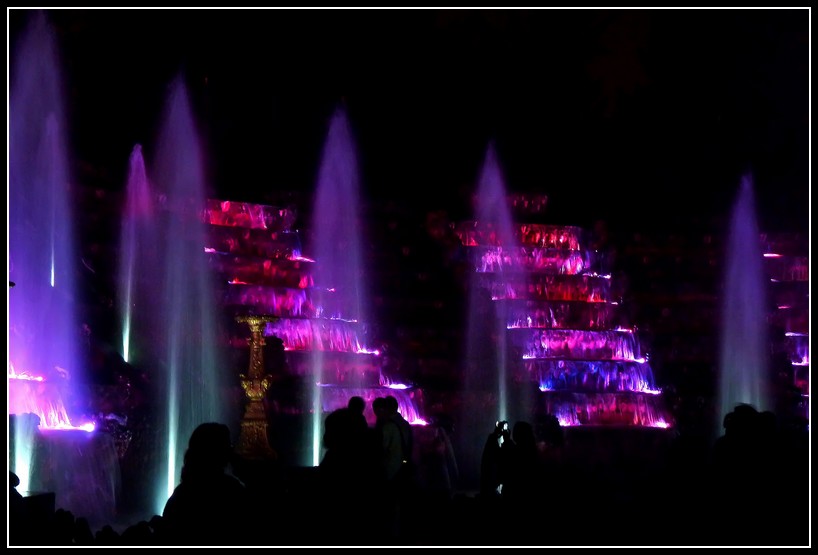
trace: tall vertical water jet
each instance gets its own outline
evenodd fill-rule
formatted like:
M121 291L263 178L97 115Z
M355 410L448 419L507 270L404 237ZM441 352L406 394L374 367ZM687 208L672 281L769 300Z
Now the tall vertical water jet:
M213 276L205 255L206 237L204 215L207 193L200 142L183 78L179 76L170 87L155 153L151 182L157 187L161 199L157 231L160 238L154 258L155 264L137 269L140 274L148 273L155 286L153 302L142 308L154 311L148 319L153 322L154 334L149 341L153 349L154 382L158 387L158 428L164 438L160 474L164 476L156 491L156 510L160 512L167 498L179 480L184 450L191 432L202 422L215 421L233 424L226 419L230 412L227 392L230 370L225 366L226 354L217 332L217 304L214 300L216 293Z
M505 182L494 144L489 142L478 177L476 192L473 197L474 220L467 223L468 227L487 240L470 250L469 262L472 266L469 274L463 394L465 398L459 415L461 435L460 442L464 447L459 459L464 461L461 476L478 475L479 469L470 467L479 464L483 442L497 419L524 418L522 410L516 410L514 415L510 414L508 352L505 305L492 302L492 288L487 286L487 280L502 288L511 274L519 271L515 255L515 239Z
M11 58L9 110L9 267L9 279L17 285L9 293L9 332L8 337L9 373L39 377L62 390L62 399L70 416L77 417L82 413L86 392L80 387L86 379L78 348L79 331L75 311L75 285L76 261L64 108L62 100L62 80L55 36L45 13L36 12L16 44ZM12 468L21 478L20 489L28 489L32 434L37 429L27 426L19 428L30 433L16 439Z
M474 367L467 372L467 382L479 388L488 387L496 396L498 418L506 421L509 417L508 357L506 335L506 319L503 305L492 303L490 294L481 286L480 273L473 271L470 293L467 339L467 359ZM494 144L490 143L487 148L478 181L478 185L474 200L475 226L485 232L491 238L488 250L483 253L483 259L487 256L497 263L491 266L494 273L492 282L501 285L506 282L508 276L520 270L514 257L516 240L507 195L506 186ZM471 263L481 263L476 260Z
M360 201L358 160L351 128L345 108L338 107L332 116L322 154L315 193L311 223L310 253L318 262L314 276L316 287L332 290L340 309L334 314L322 314L324 318L350 320L356 322L368 322L368 301L365 296L366 282L361 254L362 227L359 212ZM325 360L327 355L323 349L314 349L312 355L313 380L311 396L312 402L312 460L308 463L316 466L320 461L321 449L322 388L316 386L325 382ZM351 387L364 385L359 376L352 375Z
M771 410L770 387L770 378L768 370L767 281L763 266L763 253L757 219L752 179L748 174L742 178L731 216L728 239L724 252L725 267L722 294L720 353L718 378L717 435L723 432L722 419L739 404L749 404L760 411Z
M151 266L157 247L156 226L154 200L148 180L141 145L135 145L129 160L125 203L121 222L118 277L119 313L121 320L121 354L125 362L141 362L133 356L136 345L132 344L132 337L146 337L150 323L136 321L141 316L150 312L148 308L152 302L150 284L156 277L141 270Z

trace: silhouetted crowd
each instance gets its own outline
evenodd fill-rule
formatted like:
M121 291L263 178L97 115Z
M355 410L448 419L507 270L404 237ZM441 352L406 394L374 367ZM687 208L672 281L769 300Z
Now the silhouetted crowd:
M107 524L93 534L88 520L63 509L44 511L18 492L19 478L10 472L9 501L9 545L74 546L373 546L558 546L809 545L809 432L780 425L775 415L743 404L724 417L724 432L712 446L678 435L666 444L640 445L648 456L627 461L610 453L635 450L625 437L593 430L585 447L574 446L554 416L535 426L526 421L498 422L486 438L481 457L479 491L465 492L458 487L458 467L447 429L441 425L412 427L400 414L394 396L373 399L374 425L367 423L363 398L351 397L347 406L326 415L323 433L324 456L316 468L303 468L291 477L291 487L273 491L263 489L251 474L242 480L232 472L239 462L233 453L230 430L223 423L207 422L197 427L189 438L179 483L167 501L162 514L129 526L120 533Z

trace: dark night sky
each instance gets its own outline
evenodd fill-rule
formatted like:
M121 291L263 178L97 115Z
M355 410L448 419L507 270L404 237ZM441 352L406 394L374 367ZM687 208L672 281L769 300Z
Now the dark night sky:
M637 229L642 221L667 222L666 213L723 213L731 203L742 173L753 170L765 230L807 230L809 219L809 10L53 10L49 14L57 29L78 177L109 189L124 186L129 153L136 142L150 149L159 126L167 85L184 69L203 138L215 195L236 200L261 201L270 190L313 190L319 158L330 115L341 99L346 103L359 147L364 191L372 197L411 199L428 208L466 208L488 141L495 140L510 191L542 191L550 196L549 221L582 224L599 219L618 221ZM9 10L11 54L24 18L25 10Z

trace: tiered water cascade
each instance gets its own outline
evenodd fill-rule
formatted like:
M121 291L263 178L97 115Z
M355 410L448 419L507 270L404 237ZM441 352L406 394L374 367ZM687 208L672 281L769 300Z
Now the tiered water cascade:
M511 358L503 367L508 376L504 383L515 384L514 393L499 391L497 415L504 418L507 414L516 419L535 420L547 414L556 416L562 426L614 426L667 427L670 423L656 386L650 365L641 350L637 331L626 322L602 253L588 247L589 234L577 227L526 223L504 223L503 218L484 219L457 224L455 232L466 249L478 288L485 292L483 298L492 305L488 310L502 320L502 332L494 336L492 348ZM497 158L490 149L482 175L499 175ZM496 209L510 210L508 196L495 194L477 201L491 200ZM511 397L507 407L501 404L505 396ZM539 394L532 394L534 384Z
M276 369L269 395L275 411L311 417L299 443L307 449L295 463L316 466L323 452L321 443L323 419L329 412L345 406L351 396L361 396L367 403L366 416L371 425L375 421L370 402L376 397L390 395L398 399L400 412L409 422L422 423L419 406L419 390L390 378L384 371L380 349L372 346L367 331L367 285L361 254L362 233L356 211L359 206L357 170L352 140L345 113L339 109L331 122L314 200L309 256L302 255L302 233L294 228L297 216L293 209L237 202L210 200L205 218L211 226L207 248L214 267L226 285L223 300L232 312L272 316L274 320L266 324L265 335L272 345L279 339L285 354L285 369ZM283 383L298 382L282 396Z
M494 240L492 230L475 221L458 226L457 234L472 251L472 265L498 309L504 315L511 350L521 356L517 379L521 382L535 382L542 394L543 404L538 403L540 409L557 417L563 426L592 425L626 425L663 427L669 424L657 400L658 390L649 364L641 352L638 336L633 328L626 327L612 288L610 275L600 273L596 253L585 246L584 233L578 227L535 224L520 224L516 227L517 239L522 246L509 252ZM506 271L500 280L496 270L501 264L516 271Z

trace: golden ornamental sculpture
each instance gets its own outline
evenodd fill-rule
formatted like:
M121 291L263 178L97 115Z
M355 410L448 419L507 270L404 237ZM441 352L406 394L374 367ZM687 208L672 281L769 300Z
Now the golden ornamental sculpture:
M235 318L238 323L248 323L252 336L247 340L250 347L250 359L248 373L239 375L242 388L247 399L247 404L241 423L240 435L236 449L237 454L248 459L276 459L277 455L269 444L267 432L268 422L263 400L272 382L272 376L264 373L264 360L263 349L266 343L264 336L264 329L267 323L277 320L273 317L264 315L242 315Z

